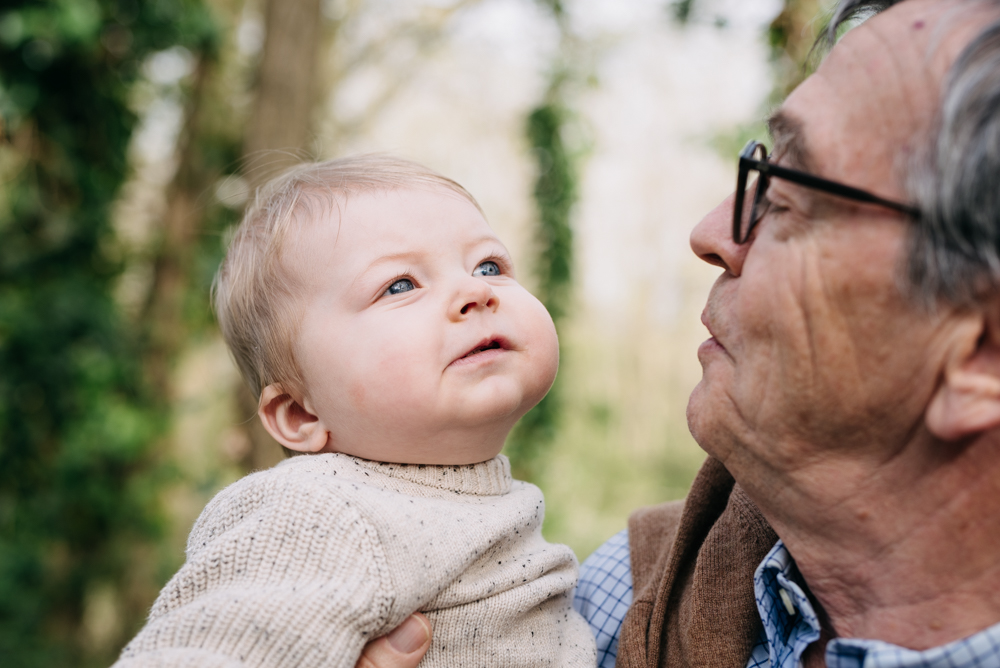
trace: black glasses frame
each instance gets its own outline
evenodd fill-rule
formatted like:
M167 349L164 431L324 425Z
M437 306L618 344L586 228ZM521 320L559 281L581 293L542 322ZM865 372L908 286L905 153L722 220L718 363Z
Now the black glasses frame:
M737 244L746 243L762 215L758 217L757 212L772 177L789 181L813 189L856 201L880 205L900 212L915 219L920 219L920 211L912 206L885 199L863 190L818 177L808 173L786 168L770 163L766 147L760 142L751 140L740 153L737 186L735 195L733 225L733 241ZM758 176L745 233L743 229L744 225L743 209L749 175L749 171L756 171Z

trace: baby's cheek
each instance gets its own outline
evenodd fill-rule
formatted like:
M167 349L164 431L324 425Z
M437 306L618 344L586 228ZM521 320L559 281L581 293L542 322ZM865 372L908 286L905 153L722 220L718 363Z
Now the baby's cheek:
M365 405L368 392L364 382L355 381L351 383L348 389L348 398L353 408L357 409Z
M532 322L528 333L529 338L525 343L530 355L531 363L530 373L532 384L529 390L543 394L549 389L557 374L559 359L559 351L558 336L553 322L547 311L541 303L536 300L534 304L528 304L530 316L524 320Z
M536 300L534 304L530 305L533 320L532 343L536 348L540 349L553 367L558 365L559 350L558 335L553 321L545 306Z
M421 387L420 365L424 356L405 346L386 347L370 367L372 372L366 376L361 389L361 396L367 398L369 404L377 404L379 409L405 408L406 400L412 401L415 394L426 392L427 388Z

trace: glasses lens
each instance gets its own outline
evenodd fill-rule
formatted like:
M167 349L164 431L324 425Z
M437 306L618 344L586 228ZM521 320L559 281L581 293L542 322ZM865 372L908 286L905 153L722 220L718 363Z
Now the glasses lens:
M751 218L755 203L758 196L757 192L759 179L758 173L753 170L748 170L745 189L741 197L736 198L742 205L739 214L739 226L738 239L739 243L746 241L752 228L753 224Z
M766 212L767 202L765 195L768 185L768 177L753 168L748 168L746 176L746 188L739 199L742 205L740 213L738 242L743 243L748 239L753 229ZM761 162L767 162L767 152L765 146L757 142L752 152L752 159Z

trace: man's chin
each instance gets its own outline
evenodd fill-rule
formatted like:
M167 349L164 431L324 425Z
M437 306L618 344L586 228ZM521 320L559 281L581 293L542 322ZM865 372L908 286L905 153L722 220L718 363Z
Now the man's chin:
M686 417L689 430L693 438L704 451L710 455L718 457L717 453L713 451L712 445L714 441L712 434L718 429L718 416L713 414L712 407L719 407L718 399L713 400L704 376L690 395L686 410Z

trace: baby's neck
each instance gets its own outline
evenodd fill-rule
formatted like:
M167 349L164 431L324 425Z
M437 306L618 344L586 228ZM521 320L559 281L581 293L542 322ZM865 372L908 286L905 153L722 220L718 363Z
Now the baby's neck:
M360 482L380 486L387 478L396 481L407 481L413 484L445 490L456 493L489 496L507 493L511 489L512 479L509 461L504 455L498 455L487 461L468 465L403 464L399 463L372 461L362 458L340 454L334 456L342 461L347 458L348 469Z

